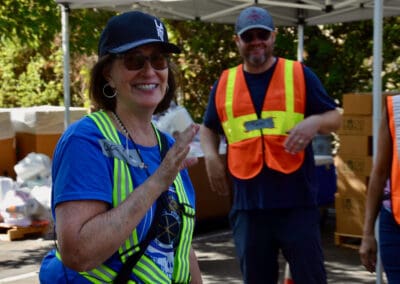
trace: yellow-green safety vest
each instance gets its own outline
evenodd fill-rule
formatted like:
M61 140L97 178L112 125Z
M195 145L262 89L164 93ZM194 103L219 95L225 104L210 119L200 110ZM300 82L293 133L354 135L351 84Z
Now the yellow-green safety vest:
M172 283L188 283L190 280L190 268L189 257L194 227L194 222L195 210L190 206L183 206L184 210L181 215L182 220L181 227L181 233L178 245L175 254L174 270L172 280L147 256L143 254L132 271L142 282L150 284L157 283L163 284ZM113 207L117 206L127 198L134 190L129 167L126 162L114 157L113 182ZM121 145L121 143L116 129L109 117L104 111L98 111L88 115L95 123L104 137L108 140L116 144ZM93 284L112 283L118 272L103 264L98 267L89 271L78 272ZM119 253L121 257L121 261L125 262L128 257L138 250L139 243L136 228L127 240L123 243L119 249ZM179 203L186 205L190 204L184 188L180 172L174 181ZM159 132L153 125L158 141L161 150L162 145ZM58 250L55 255L61 260ZM127 283L137 283L131 280Z

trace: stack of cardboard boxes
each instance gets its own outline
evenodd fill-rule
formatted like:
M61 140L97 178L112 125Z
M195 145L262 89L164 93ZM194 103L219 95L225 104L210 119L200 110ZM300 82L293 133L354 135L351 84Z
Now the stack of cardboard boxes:
M34 106L36 107L17 108L11 109L11 119L16 137L17 161L19 161L26 157L31 152L44 154L52 158L53 152L58 140L65 129L64 123L65 107L61 106ZM82 107L71 107L69 110L71 123L79 119L88 113L87 109Z
M364 220L365 212L366 191L372 164L372 109L373 102L371 93L365 94L343 94L343 108L344 110L341 128L337 131L340 141L339 155L335 157L335 163L337 174L337 193L335 194L336 226L335 240L336 244L340 244L341 240L340 236L361 237Z
M30 153L42 153L52 158L54 148L65 128L64 123L65 108L61 106L34 106L36 107L4 108L0 108L0 176L13 178L17 178L14 168L16 164ZM88 113L87 108L77 107L70 107L70 121L71 123L79 119Z

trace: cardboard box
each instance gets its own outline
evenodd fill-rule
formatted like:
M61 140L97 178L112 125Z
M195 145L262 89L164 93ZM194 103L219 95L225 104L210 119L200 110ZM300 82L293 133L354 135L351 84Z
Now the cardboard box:
M9 109L0 109L0 176L10 177L14 179L16 175L13 168L16 162L16 147L15 134L11 120L11 115Z
M227 217L231 208L232 204L232 193L228 196L221 196L211 190L206 171L204 158L199 156L198 160L199 160L197 164L193 166L188 168L189 174L196 193L196 219L200 221L210 219L223 217Z
M372 116L350 115L343 115L342 118L342 123L340 128L338 129L337 134L342 135L361 135L368 136L372 135L373 128L372 125Z
M16 108L10 109L11 113L11 119L15 132L42 134L59 134L65 131L65 127L64 123L65 117L65 107L59 106L34 106L36 107ZM88 113L87 108L77 107L69 107L70 124L71 123L81 118Z
M344 94L343 97L343 104L342 104L344 111L344 115L372 115L373 107L373 97L371 93L350 93L348 94Z
M339 135L340 144L339 153L341 155L350 155L367 156L371 156L372 154L372 136L354 135Z
M336 168L337 180L337 192L343 195L348 196L352 196L358 199L363 198L366 194L367 187L368 177L360 177L355 174L343 160L339 155L334 158L334 163Z
M353 155L341 154L340 156L346 166L343 167L342 172L350 171L360 177L369 176L371 172L373 161L373 160L372 156L361 156Z
M17 108L11 109L11 120L16 133L16 144L17 162L23 159L31 152L44 154L52 158L55 146L65 129L64 122L65 108L60 106L35 106L37 107ZM79 107L70 107L70 121L71 123L81 118L87 114L87 109Z
M11 120L11 115L9 110L7 109L0 109L0 140L5 139L13 138L15 137L15 133Z
M336 226L336 233L345 234L356 235L361 236L362 234L365 215L365 207L366 197L356 198L352 196L341 195L337 193L335 195Z
M58 141L62 134L37 134L17 132L16 135L16 153L17 161L19 161L26 157L30 152L37 153L41 153L47 155L52 160L54 150L56 145Z
M11 137L13 138L4 139L0 139L0 176L6 176L15 179L16 175L15 171L14 170L14 166L16 163L16 148L15 137Z
M373 111L373 93L349 93L347 94L343 94L343 101L342 105L345 115L372 115ZM386 97L395 95L400 93L396 92L381 92L381 103L383 107L386 102Z

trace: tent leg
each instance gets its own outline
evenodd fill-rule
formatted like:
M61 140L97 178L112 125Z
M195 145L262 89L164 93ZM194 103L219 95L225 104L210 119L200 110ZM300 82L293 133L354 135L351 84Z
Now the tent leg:
M64 96L65 113L64 116L64 128L66 129L70 122L70 115L69 111L70 105L70 75L69 71L70 69L69 46L69 23L68 21L70 9L68 4L64 3L65 4L61 4L62 22L62 36L63 58L64 63L63 66L64 71L63 74Z
M382 95L382 81L381 77L382 65L382 37L383 16L382 12L383 6L383 0L374 0L374 16L373 21L374 25L373 42L373 135L373 154L375 159L378 148L378 134L381 117ZM377 256L376 273L376 284L383 284L383 269L380 257L380 253L378 248ZM378 230L379 220L379 215L377 221L375 224L375 233L379 248L379 234Z
M299 24L298 27L298 44L297 55L297 59L298 61L303 62L304 43L304 26L303 24Z

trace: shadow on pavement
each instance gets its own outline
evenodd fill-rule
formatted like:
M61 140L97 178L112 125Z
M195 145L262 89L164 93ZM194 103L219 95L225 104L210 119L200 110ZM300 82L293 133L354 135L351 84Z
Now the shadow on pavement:
M237 284L242 283L238 260L237 259L231 233L227 220L223 218L219 220L210 220L197 224L193 242L193 246L196 252L203 275L204 284L215 284L220 283ZM27 283L34 284L39 284L37 275L42 258L48 251L54 247L54 242L49 238L41 239L27 239L19 241L0 241L0 283L23 284ZM376 274L372 274L366 271L360 262L357 249L348 248L336 246L334 242L335 222L335 216L331 213L321 224L321 231L322 241L325 257L325 264L329 284L371 284L376 283ZM284 259L280 256L280 280L279 284L282 284L283 279ZM21 278L11 281L9 279L17 276Z
M237 260L233 241L230 228L226 219L220 219L199 223L197 226L193 243L203 275L204 284L229 283L235 284L242 283L238 260ZM366 271L361 264L358 253L358 249L343 247L335 245L334 240L335 227L336 223L334 211L332 211L321 221L321 235L325 258L325 264L329 284L371 284L376 283L376 273L372 274ZM279 284L283 283L283 272L285 265L285 261L281 255L279 260L280 264L280 279ZM355 240L355 247L359 242L361 240ZM384 276L382 283L387 283Z

